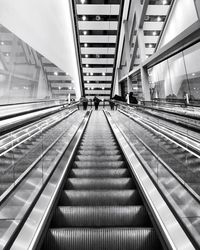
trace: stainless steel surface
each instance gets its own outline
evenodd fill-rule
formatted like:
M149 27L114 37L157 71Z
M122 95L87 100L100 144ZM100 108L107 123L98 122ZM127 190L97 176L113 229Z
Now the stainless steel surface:
M133 173L137 180L143 194L145 196L149 206L156 219L160 229L162 232L165 239L168 243L168 249L179 249L181 250L186 249L195 249L194 247L176 219L166 204L162 197L149 177L136 156L130 145L131 144L128 138L117 126L112 120L110 115L107 111L106 113L109 121L120 145L131 167Z
M59 192L63 182L63 180L67 172L69 167L69 163L70 163L75 151L84 130L88 120L89 113L84 119L72 142L69 146L65 153L56 170L50 179L37 202L28 219L24 225L20 233L13 244L11 249L21 250L26 249L36 249L36 248L40 234L42 233L44 229L43 227L51 211L56 198L58 193Z
M72 139L80 124L84 113L79 112L74 114L73 120L74 124L69 128L65 132L52 146L49 150L50 154L44 155L37 163L34 168L20 183L6 199L0 207L0 228L3 222L12 220L12 224L7 224L7 227L4 226L0 231L2 232L2 237L0 243L0 248L5 247L13 236L14 232L18 228L13 226L17 223L19 224L23 221L24 216L29 210L33 202L36 198L39 192L43 187L44 183L48 180L49 176L54 169L56 164L59 160L61 156ZM49 158L51 154L53 157ZM79 119L76 118L79 117Z

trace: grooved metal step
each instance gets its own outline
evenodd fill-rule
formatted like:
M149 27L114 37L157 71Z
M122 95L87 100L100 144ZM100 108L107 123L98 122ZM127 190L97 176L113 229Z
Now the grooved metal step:
M103 156L119 155L120 153L120 151L118 150L106 151L103 149L99 150L95 150L94 149L90 150L79 150L77 151L77 155L91 155L98 156L105 155Z
M118 168L125 167L125 162L123 161L117 161L113 162L105 161L86 161L82 162L80 161L75 161L73 166L77 168L91 168L89 167L94 168Z
M92 178L101 177L106 178L104 177L111 178L120 178L129 177L130 175L127 169L123 168L109 169L109 168L105 170L106 169L90 169L92 168L84 169L79 168L75 169L72 169L70 173L70 177L85 178Z
M162 248L157 238L156 231L152 228L108 228L104 229L84 228L64 228L60 229L50 229L47 234L46 240L43 249L54 250L91 250L158 250L162 249Z
M123 189L128 189L135 188L131 179L132 178L119 178L121 179L113 178L92 178L94 179L88 178L69 178L66 183L64 189L83 190L91 190L110 189L114 190L114 189L118 190Z
M104 206L94 207L82 206L76 207L72 206L66 207L68 206L62 206L56 208L54 215L52 219L52 227L56 227L60 228L65 227L150 227L151 223L145 208L144 206Z
M101 206L110 205L114 206L121 205L140 205L142 204L140 196L137 190L96 190L76 191L72 190L68 190L62 192L59 205L78 206Z
M80 162L86 161L90 161L95 162L93 161L99 162L97 161L101 162L105 161L105 156L103 155L98 156L90 155L77 155L75 159L77 161L82 161ZM109 162L116 161L120 161L122 160L122 156L120 155L107 155L106 158L107 163L109 160Z

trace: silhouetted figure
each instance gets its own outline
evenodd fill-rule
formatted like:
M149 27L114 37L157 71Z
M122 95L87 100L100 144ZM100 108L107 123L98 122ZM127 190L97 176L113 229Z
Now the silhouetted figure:
M98 110L98 107L101 100L95 96L93 100L94 102L95 110Z
M117 95L116 94L113 98L114 100L121 101L125 102L126 101L124 97Z
M129 103L132 104L138 104L138 100L137 99L133 94L133 92L130 92L129 95Z
M86 97L82 97L81 96L80 101L83 105L83 110L87 110L88 103L88 99Z
M109 100L109 103L111 110L114 110L115 104L113 101L114 100Z

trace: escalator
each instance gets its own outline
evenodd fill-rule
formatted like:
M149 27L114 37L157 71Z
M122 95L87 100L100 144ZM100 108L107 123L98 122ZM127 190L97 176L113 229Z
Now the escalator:
M136 183L131 173L118 144L108 124L102 111L97 111L92 113L90 120L81 140L73 162L57 204L42 244L41 249L48 250L62 249L75 250L128 250L139 249L137 250L159 249L163 249L157 234L144 204Z

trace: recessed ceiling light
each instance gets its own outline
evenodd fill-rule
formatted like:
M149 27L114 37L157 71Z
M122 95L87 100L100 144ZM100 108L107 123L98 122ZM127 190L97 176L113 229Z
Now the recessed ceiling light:
M93 72L91 72L90 75L93 76Z
M92 90L94 90L94 87L91 87Z
M102 90L106 89L104 88L106 87L102 87Z
M192 73L192 76L195 76L195 73Z
M96 17L96 21L100 21L101 19L101 18L98 14Z
M84 4L85 2L85 0L81 0L81 4Z
M87 83L91 82L89 81L88 79Z
M5 42L1 41L1 45L4 45L4 43Z
M9 53L6 53L7 58L9 55Z
M88 58L88 54L87 55L86 53L85 58Z
M169 2L167 0L163 0L163 5L165 5Z
M159 22L162 20L160 16L158 16L157 19L158 23Z
M87 35L87 31L83 31L83 34L86 35Z
M158 34L156 33L158 32L154 31L151 33L155 36Z
M87 76L89 76L89 73L86 73Z
M104 76L107 74L104 72L101 74Z
M54 75L57 76L58 74L57 70L56 72L55 70Z
M60 91L61 87L61 86L59 86L58 88Z
M150 43L148 47L151 48L154 46L151 44Z
M87 47L89 45L86 43L84 43L84 47Z
M86 67L89 67L88 63L87 65L86 63Z
M86 16L82 16L82 20L85 21L86 20Z

